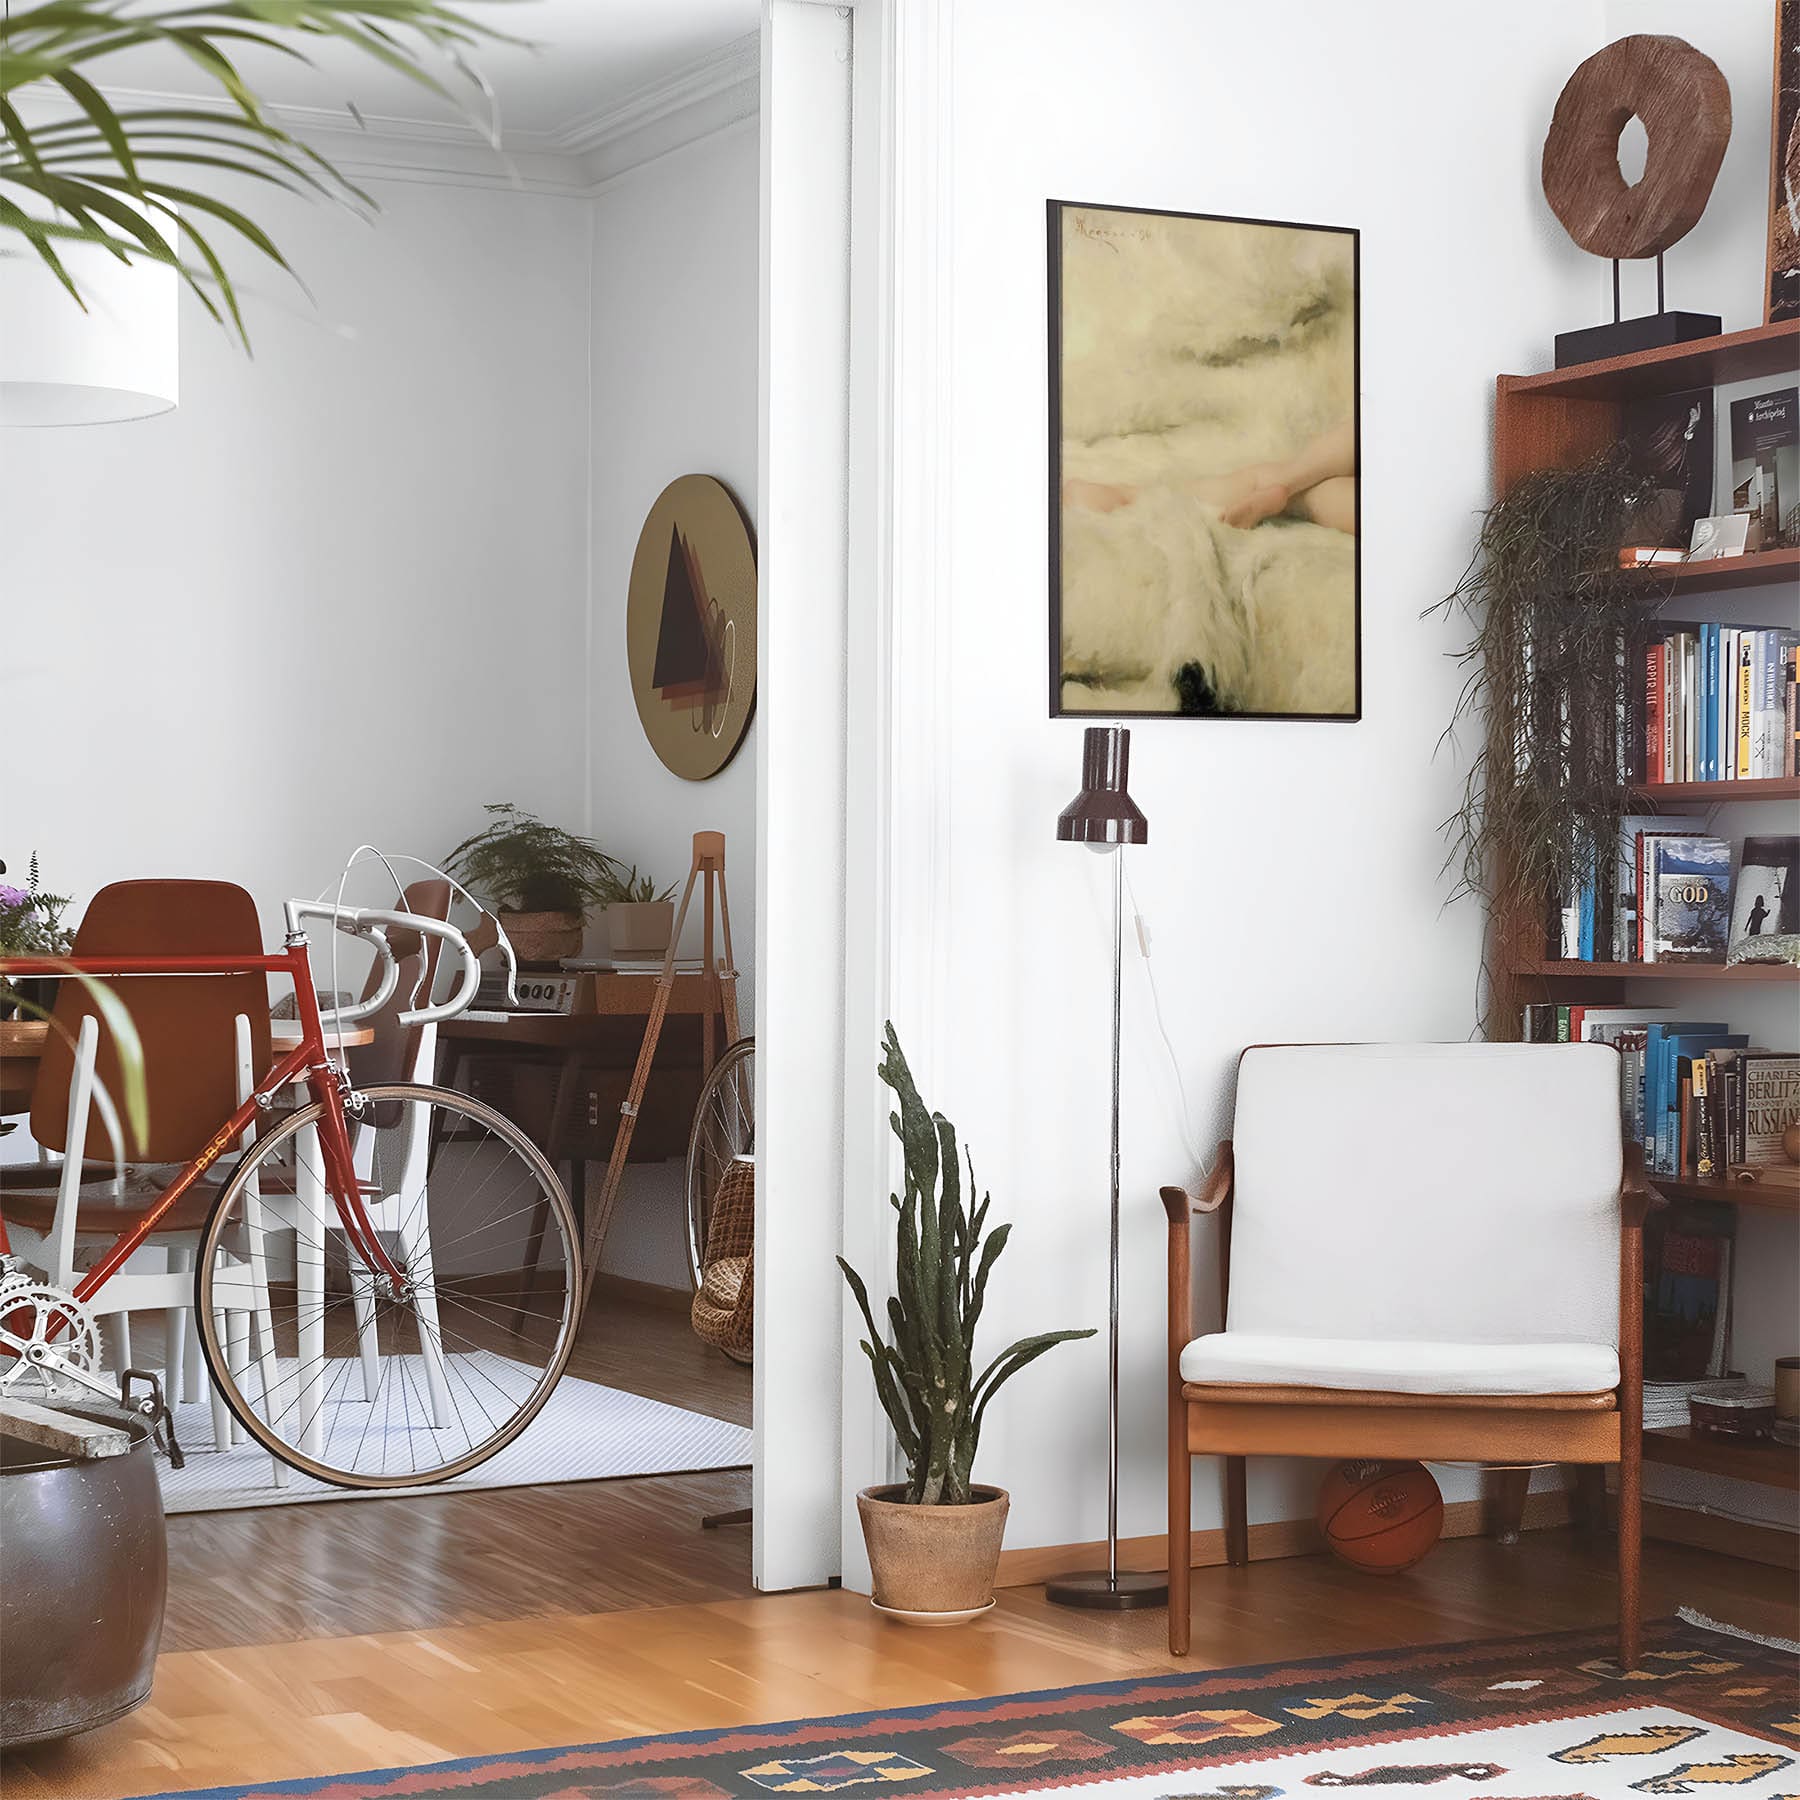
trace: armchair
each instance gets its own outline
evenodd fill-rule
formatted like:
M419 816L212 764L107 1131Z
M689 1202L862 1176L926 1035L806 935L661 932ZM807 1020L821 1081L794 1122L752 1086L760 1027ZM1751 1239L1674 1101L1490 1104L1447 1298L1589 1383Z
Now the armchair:
M1188 1651L1192 1456L1223 1456L1227 1561L1248 1562L1245 1461L1250 1454L1617 1466L1620 1663L1633 1667L1639 1648L1642 1219L1650 1202L1637 1145L1621 1144L1617 1053L1603 1045L1430 1044L1257 1046L1241 1055L1234 1125L1198 1198L1175 1186L1162 1189L1169 1224L1168 1477L1171 1654ZM1194 1213L1216 1215L1221 1330L1196 1334L1191 1316L1190 1229Z

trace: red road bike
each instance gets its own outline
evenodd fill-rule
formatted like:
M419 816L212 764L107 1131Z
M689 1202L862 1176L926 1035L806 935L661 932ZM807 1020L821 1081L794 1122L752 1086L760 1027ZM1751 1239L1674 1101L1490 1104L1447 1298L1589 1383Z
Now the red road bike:
M357 1089L327 1047L328 1025L369 1016L392 1000L399 962L389 934L435 935L461 966L449 999L400 1011L401 1026L429 1024L467 1008L479 978L479 955L461 931L443 921L401 912L288 902L284 949L263 955L0 959L0 974L93 977L276 975L292 979L301 1035L188 1163L156 1172L151 1201L69 1290L39 1280L12 1244L0 1209L0 1391L20 1397L61 1383L116 1396L121 1385L100 1375L98 1332L86 1302L125 1268L185 1200L212 1195L195 1247L195 1307L200 1344L213 1379L242 1428L284 1463L316 1479L351 1488L392 1488L448 1479L472 1469L513 1441L542 1407L568 1363L582 1296L580 1226L549 1162L515 1125L483 1103L430 1083L392 1082ZM365 1000L323 1014L313 983L304 920L321 919L371 944L384 973ZM92 1072L93 1030L86 1027L77 1054ZM284 1096L298 1085L306 1102L287 1109Z

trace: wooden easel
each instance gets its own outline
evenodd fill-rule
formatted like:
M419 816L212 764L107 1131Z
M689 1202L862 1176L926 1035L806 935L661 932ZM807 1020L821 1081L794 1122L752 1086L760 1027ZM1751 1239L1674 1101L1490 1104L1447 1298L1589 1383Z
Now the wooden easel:
M653 1001L611 1152L600 1198L589 1227L583 1255L585 1265L583 1314L590 1296L626 1166L629 1148L673 990L679 945L697 883L701 887L703 915L702 977L706 985L706 1007L703 1020L702 1079L711 1071L717 1056L716 1020L723 1015L727 1046L740 1036L735 967L725 877L725 840L723 832L704 831L694 834L692 864L677 912L662 970L656 979ZM718 954L715 930L722 938L722 961Z

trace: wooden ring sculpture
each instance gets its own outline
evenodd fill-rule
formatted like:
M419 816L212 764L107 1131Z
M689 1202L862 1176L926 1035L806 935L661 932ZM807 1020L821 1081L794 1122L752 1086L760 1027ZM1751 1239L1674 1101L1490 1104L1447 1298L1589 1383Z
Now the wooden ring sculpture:
M1611 260L1659 255L1696 225L1710 196L1732 129L1729 85L1715 62L1681 38L1635 34L1606 46L1578 66L1558 97L1542 158L1542 187L1551 209L1578 247ZM1619 134L1634 115L1643 122L1648 141L1644 173L1636 184L1627 184L1618 160Z

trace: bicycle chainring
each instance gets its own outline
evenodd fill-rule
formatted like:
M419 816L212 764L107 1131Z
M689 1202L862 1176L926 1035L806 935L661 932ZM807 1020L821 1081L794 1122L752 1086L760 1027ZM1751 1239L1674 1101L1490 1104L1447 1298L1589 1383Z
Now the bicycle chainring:
M97 1325L89 1309L66 1290L16 1273L0 1281L0 1391L14 1398L28 1398L34 1393L54 1395L63 1391L58 1378L60 1370L75 1370L91 1375L100 1365L100 1345ZM49 1345L54 1360L32 1361L29 1353L32 1345Z

